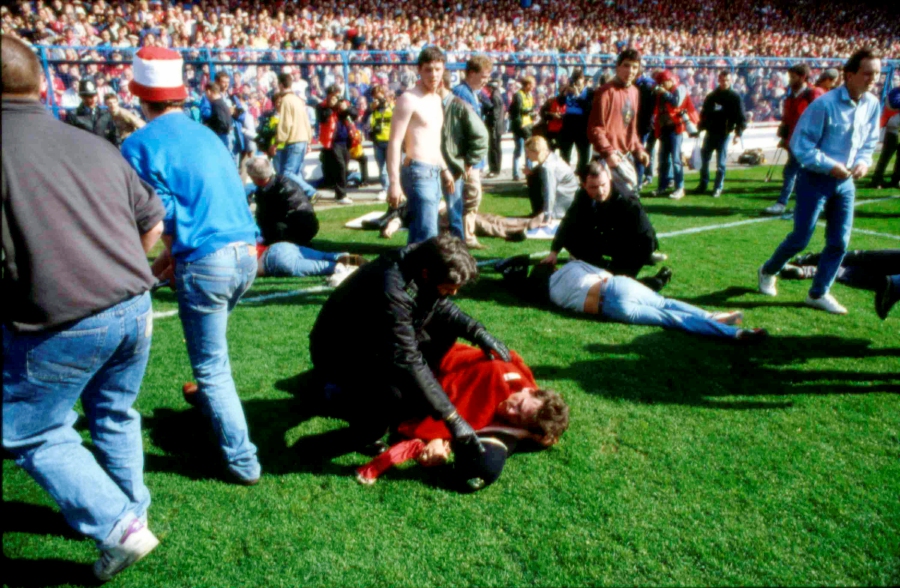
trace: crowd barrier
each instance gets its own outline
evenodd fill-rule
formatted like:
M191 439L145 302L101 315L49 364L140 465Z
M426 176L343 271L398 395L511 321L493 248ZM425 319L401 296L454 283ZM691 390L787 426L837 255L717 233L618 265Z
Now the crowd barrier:
M178 50L185 59L185 80L194 99L199 100L204 86L219 71L239 73L242 86L246 85L250 107L261 112L275 86L275 75L288 69L298 71L311 104L329 84L342 80L347 96L355 99L375 83L382 83L398 93L416 81L416 52L380 51L337 51L183 48ZM644 71L666 68L674 71L699 107L708 92L716 87L718 71L727 70L735 74L734 88L742 98L751 122L779 121L787 84L787 70L797 63L807 63L814 79L827 68L842 68L844 59L700 56L643 56ZM136 48L36 46L47 80L53 80L54 91L46 93L46 104L58 118L61 110L77 106L77 80L90 75L117 93L126 107L136 107L137 103L127 90L128 72ZM533 75L537 82L535 96L537 105L558 92L577 67L596 85L614 74L616 55L540 53L485 53L494 63L493 77L498 79L507 105L516 87L515 81L525 75ZM883 60L882 72L875 91L883 103L889 90L900 85L900 60ZM447 52L448 66L457 82L461 78L466 60L475 53Z

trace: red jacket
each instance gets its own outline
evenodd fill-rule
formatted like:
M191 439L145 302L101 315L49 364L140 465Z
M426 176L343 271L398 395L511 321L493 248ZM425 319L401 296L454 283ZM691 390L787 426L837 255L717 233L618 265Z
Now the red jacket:
M476 431L492 424L501 424L494 420L498 405L514 393L526 388L538 389L531 371L516 352L511 352L511 361L507 362L497 359L487 359L481 349L457 343L442 360L438 375L439 382L458 412ZM428 441L437 438L452 439L445 424L430 417L423 420L405 422L398 427L398 432L405 437Z
M782 122L778 130L778 136L783 139L786 144L790 142L791 137L798 122L805 109L821 94L822 88L808 87L795 96L792 94L785 99L783 105Z
M324 149L331 149L333 141L333 137L337 126L338 120L337 109L329 106L323 101L317 108L317 117L319 121L319 139L320 143Z
M659 139L663 126L663 119L668 118L674 125L676 134L681 134L685 132L686 126L681 113L686 113L688 117L695 125L699 123L699 115L690 97L686 93L684 98L678 106L674 106L670 101L666 100L664 94L657 95L654 117L655 121L654 126L655 136ZM677 87L667 94L673 94L677 92ZM667 116L660 116L664 114Z

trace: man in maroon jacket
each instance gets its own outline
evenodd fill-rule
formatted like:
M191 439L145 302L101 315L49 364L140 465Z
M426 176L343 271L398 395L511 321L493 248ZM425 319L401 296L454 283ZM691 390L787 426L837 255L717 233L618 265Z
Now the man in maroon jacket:
M639 104L639 91L633 84L640 70L641 64L641 55L635 49L626 49L618 55L615 76L611 81L599 87L595 92L588 125L588 137L594 149L600 158L606 161L614 176L625 177L633 177L636 189L636 175L633 164L628 155L646 166L650 164L650 159L642 144L637 131L637 112ZM617 187L622 188L617 181Z

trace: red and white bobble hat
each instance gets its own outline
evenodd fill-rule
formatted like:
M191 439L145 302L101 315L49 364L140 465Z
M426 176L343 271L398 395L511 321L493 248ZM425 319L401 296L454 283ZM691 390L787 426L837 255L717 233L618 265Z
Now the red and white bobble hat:
M183 82L183 60L178 52L162 47L144 47L135 54L133 65L133 79L129 85L131 93L142 100L149 102L161 102L183 100L188 96L186 88Z

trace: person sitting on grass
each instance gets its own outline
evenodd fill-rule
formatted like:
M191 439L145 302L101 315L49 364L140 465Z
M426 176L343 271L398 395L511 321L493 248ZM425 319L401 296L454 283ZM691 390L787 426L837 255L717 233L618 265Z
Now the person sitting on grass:
M519 442L531 442L544 449L557 443L569 425L569 408L561 396L553 391L541 389L535 381L533 374L518 354L510 351L510 361L486 358L480 349L457 343L449 351L442 360L436 374L438 380L461 416L469 422L487 444L501 447L502 457L487 476L481 476L482 480L488 483L498 478L506 459ZM396 428L397 435L405 440L395 444L389 452L401 452L398 459L389 459L387 467L415 457L422 466L436 466L446 463L451 455L450 432L444 423L429 417L404 422ZM364 484L372 484L386 468L379 464L385 459L379 457L358 470L357 479ZM409 445L409 441L414 441L412 452L403 452L402 448Z
M551 220L557 220L562 218L572 203L579 186L578 180L573 170L557 153L551 151L544 137L536 136L528 139L524 146L527 159L535 165L532 169L522 169L527 177L528 192L532 210L531 217L540 216L545 224L549 224Z
M565 248L571 256L608 271L613 274L635 278L643 266L653 264L653 254L659 248L655 231L639 200L633 197L621 195L612 185L610 173L605 162L593 161L587 167L582 188L576 193L574 202L565 215L557 231L551 247L551 252L541 263L556 265L559 252ZM661 273L662 282L650 287L665 286L671 277L671 270L665 267Z
M247 173L255 185L256 220L265 244L271 244L286 241L302 246L306 245L318 234L319 224L312 202L315 192L311 195L305 193L296 177L290 173L278 175L267 157L255 157L247 164Z
M579 260L570 261L558 270L548 264L538 264L528 276L528 256L517 256L503 261L495 267L503 276L508 286L517 294L534 302L552 302L555 306L571 311L593 315L628 324L656 326L681 330L690 333L713 337L734 339L744 342L759 342L769 335L765 329L745 329L739 327L743 320L743 312L737 311L712 313L686 303L659 295L650 288L628 276L614 276L608 271Z

